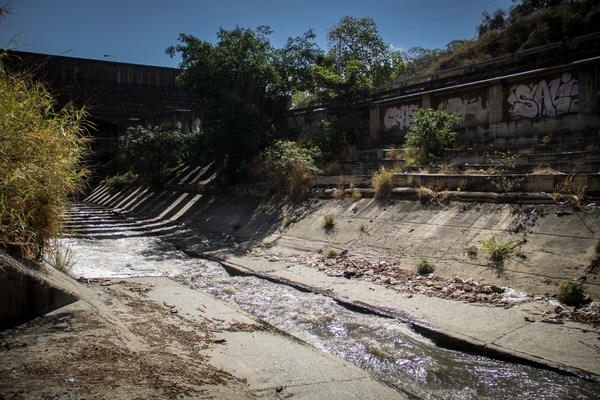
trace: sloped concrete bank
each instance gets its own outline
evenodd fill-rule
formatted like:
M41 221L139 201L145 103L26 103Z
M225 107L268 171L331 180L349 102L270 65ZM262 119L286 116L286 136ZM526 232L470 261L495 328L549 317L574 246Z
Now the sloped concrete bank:
M595 204L581 204L576 208L553 204L469 203L454 201L424 203L410 200L361 198L326 199L322 196L296 202L281 202L268 198L227 193L217 195L170 191L153 193L143 189L111 194L105 187L98 187L85 201L112 208L123 215L136 218L149 234L171 232L184 225L191 229L184 235L172 238L182 249L193 255L220 260L227 268L332 296L340 302L404 320L442 344L571 373L592 379L600 379L600 330L597 323L597 309L579 312L559 304L555 297L559 282L572 278L584 281L586 290L593 300L600 299L600 282L597 271L589 266L600 232L600 211ZM522 245L517 255L509 260L500 276L490 266L481 248L482 239L493 234L501 236L519 235ZM504 298L491 301L494 295L479 293L467 298L440 295L460 280L463 293L466 286L502 288ZM417 285L415 266L424 257L436 264L435 276ZM324 216L334 216L335 224L332 229L323 229ZM358 267L359 275L346 275L348 263ZM470 257L465 250L474 245L480 253ZM412 276L407 283L399 278L398 271ZM345 263L327 254L344 254ZM587 321L568 317L587 314Z

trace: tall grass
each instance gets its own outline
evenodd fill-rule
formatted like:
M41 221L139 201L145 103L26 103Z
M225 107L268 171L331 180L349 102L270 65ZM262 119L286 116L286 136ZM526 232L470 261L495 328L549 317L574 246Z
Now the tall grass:
M86 152L88 139L83 135L85 124L85 110L70 105L56 110L53 98L43 84L35 81L26 73L9 72L3 66L2 60L5 54L1 54L0 62L0 248L16 253L20 256L29 258L38 257L49 241L61 232L61 216L65 209L68 195L76 193L82 186L87 172L81 168L81 162Z
M393 181L394 173L382 166L377 173L373 176L373 180L374 196L376 198L380 198L388 196L391 194L393 187Z
M522 245L522 241L515 236L511 236L504 238L502 238L495 234L492 234L482 240L482 246L492 264L492 266L495 270L498 276L503 276L505 268L504 265L506 260L510 258L517 249Z

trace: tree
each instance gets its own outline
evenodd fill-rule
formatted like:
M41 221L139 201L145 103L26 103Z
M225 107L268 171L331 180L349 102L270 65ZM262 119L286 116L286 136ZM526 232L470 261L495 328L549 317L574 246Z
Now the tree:
M259 152L272 142L278 113L284 111L289 97L295 91L313 87L311 66L320 53L314 41L315 35L310 31L301 37L289 40L282 50L273 49L268 37L272 32L268 26L261 26L254 30L237 27L231 31L220 29L217 35L218 40L216 44L207 43L189 35L180 34L180 45L169 47L166 51L171 55L181 54L179 83L201 93L204 107L202 140L206 157L210 156L223 166L223 178L230 182L240 178L244 166Z
M458 117L444 112L427 108L422 108L417 111L413 122L409 127L406 137L406 143L419 149L419 157L422 162L427 161L433 156L438 156L443 149L453 147L456 134L453 130L453 125L458 121Z
M137 175L139 184L159 185L170 170L180 164L185 157L194 134L186 134L167 124L163 124L153 129L148 129L140 126L128 129L126 134L119 138L119 156L125 169Z
M406 71L408 76L413 76L425 74L431 72L431 68L435 63L445 52L440 49L431 50L419 46L415 47L412 47L402 55L406 61L407 65Z
M60 234L62 227L60 222L67 205L67 196L76 193L82 186L87 173L82 166L83 158L87 151L87 139L85 135L85 110L68 105L61 109L56 109L54 100L44 85L35 81L26 73L12 72L5 69L1 60L7 55L3 53L0 58L0 245L2 249L15 252L20 256L29 258L40 255L51 239Z
M486 11L483 12L482 17L482 22L477 28L479 38L490 31L499 31L503 30L506 26L507 22L506 17L506 11L502 9L498 9L491 15Z
M368 98L373 88L390 80L404 67L399 53L392 50L388 44L384 42L378 32L375 22L370 18L357 19L347 16L342 18L338 25L328 32L327 38L329 50L326 56L316 69L317 79L319 85L325 93L325 101L339 107L351 107Z

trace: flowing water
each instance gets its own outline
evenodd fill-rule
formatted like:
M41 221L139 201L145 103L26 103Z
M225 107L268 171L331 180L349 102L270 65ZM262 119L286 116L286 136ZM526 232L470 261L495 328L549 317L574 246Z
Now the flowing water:
M253 277L230 276L222 266L215 262L189 257L169 243L158 226L151 227L154 235L146 235L148 225L122 219L105 209L79 203L73 210L69 226L77 233L63 241L73 256L73 275L91 278L105 278L151 276L168 276L229 302L282 330L334 355L349 361L372 374L375 378L414 398L424 399L597 399L600 395L600 384L549 371L441 348L413 331L409 326L394 319L351 311L339 305L330 298L319 294L302 292L288 286L274 283Z

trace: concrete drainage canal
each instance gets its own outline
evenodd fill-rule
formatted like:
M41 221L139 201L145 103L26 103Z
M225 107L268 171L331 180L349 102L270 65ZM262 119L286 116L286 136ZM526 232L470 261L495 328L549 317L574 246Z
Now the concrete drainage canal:
M419 399L532 399L597 399L598 385L579 378L529 366L504 362L481 356L441 348L413 331L408 325L391 318L357 312L343 307L327 296L303 292L293 288L254 277L232 276L217 262L190 257L175 248L164 235L148 235L136 221L124 220L110 210L87 204L78 204L73 209L69 223L74 235L63 240L73 255L73 275L89 278L106 278L150 276L168 276L196 289L206 292L233 304L281 330L333 355L348 360L400 392Z

